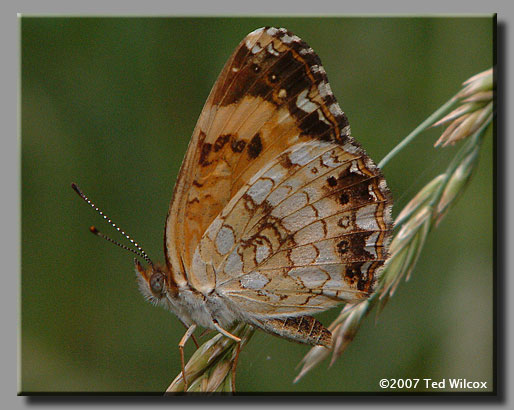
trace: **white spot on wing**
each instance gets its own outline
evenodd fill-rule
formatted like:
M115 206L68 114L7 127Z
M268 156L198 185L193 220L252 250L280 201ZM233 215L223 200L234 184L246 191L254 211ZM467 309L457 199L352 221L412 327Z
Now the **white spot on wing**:
M337 158L335 150L331 150L324 153L321 158L322 159L322 163L326 166L334 168L339 166L341 163Z
M262 48L257 42L252 48L251 50L252 54L256 54L262 50Z
M298 96L296 102L297 107L308 113L312 113L313 112L319 108L319 106L308 99L307 96L309 90L305 89Z
M311 68L312 72L316 73L325 74L327 74L326 73L323 67L318 65L312 65Z
M329 106L329 109L331 113L335 116L338 116L343 114L343 113L338 104L334 102L334 103Z
M360 269L362 277L365 281L368 277L368 271L371 266L372 262L373 261L368 261L370 262L365 262L361 267Z
M247 36L252 36L259 35L264 31L264 27L260 27L262 28L259 28L255 30L248 34L250 35Z
M312 48L308 47L310 48L303 48L300 50L300 54L303 55L310 54L314 52Z
M367 249L365 250L370 253L376 258L378 257L375 246L377 242L380 232L373 232L366 240L365 245Z
M323 122L329 125L331 125L329 121L326 119L324 115L320 109L317 110L319 119Z
M286 34L283 34L283 36L281 38L282 41L287 44L292 42L293 41L293 37L290 36Z
M268 178L272 179L274 183L277 183L283 179L287 174L287 170L283 167L280 164L279 166L275 166L262 175L264 178Z
M367 157L369 158L365 158L365 164L368 169L372 171L376 169L377 168L376 166L371 159L371 158Z
M295 42L301 41L299 40L301 39L297 36L296 35L290 36L286 33L281 37L281 39L284 43L288 44L294 41Z
M261 204L267 196L271 190L273 186L273 182L269 179L260 179L250 187L247 193L256 204Z
M344 127L341 129L340 135L342 136L346 136L349 137L351 133L351 130L350 125L348 125Z
M321 97L325 98L327 96L332 94L331 88L330 88L329 84L324 81L321 81L318 85L318 91Z
M270 54L277 56L279 56L280 53L278 51L274 49L273 44L274 43L269 43L266 49Z
M376 201L378 201L378 198L375 193L373 189L373 185L370 184L368 187L368 192L371 197Z
M289 158L292 164L297 164L301 166L302 166L308 163L314 158L310 148L311 147L303 146L289 154Z
M230 251L234 245L234 235L232 229L228 226L224 225L217 234L216 239L216 245L218 252L222 255L224 255Z
M256 262L259 264L264 260L271 254L271 250L269 245L266 243L264 243L256 246L256 254L255 259L256 257Z
M243 276L240 281L242 287L250 289L253 289L258 290L263 288L269 281L267 277L257 272L253 272Z
M233 276L238 275L242 272L243 268L243 264L241 255L237 252L237 248L233 250L233 251L228 257L224 268L224 272L229 275Z
M351 164L350 168L350 172L355 174L364 175L362 171L359 169L357 161L352 161Z
M343 147L344 151L345 151L351 154L358 154L362 151L361 150L358 146L354 144L352 140L351 140L346 143L345 143ZM343 133L340 134L344 135Z
M380 229L376 222L375 212L377 205L375 204L371 204L357 210L356 215L355 221L357 226L362 229L371 231Z
M263 31L263 28L262 28L255 30L246 36L245 44L248 49L248 50L252 50L258 39L261 35Z

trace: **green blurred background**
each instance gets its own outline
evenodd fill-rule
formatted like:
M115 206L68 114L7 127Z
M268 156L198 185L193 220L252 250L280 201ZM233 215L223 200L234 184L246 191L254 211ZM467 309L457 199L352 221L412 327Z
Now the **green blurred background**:
M163 392L181 368L177 344L185 329L171 313L147 304L137 291L132 255L88 233L91 224L120 239L69 187L75 181L115 221L141 243L153 259L163 261L163 226L174 183L194 125L217 75L239 41L252 30L265 25L285 26L310 44L322 59L336 97L350 120L353 134L377 162L418 124L455 93L465 79L492 66L493 22L489 16L464 18L21 18L21 161L22 167L21 392ZM283 392L298 391L379 392L380 378L457 378L493 382L493 188L492 135L487 133L479 168L465 194L437 230L431 233L420 261L409 282L402 284L375 324L374 313L366 319L354 342L330 370L325 362L294 385L295 367L309 348L258 332L241 355L237 382L239 391ZM396 200L395 216L417 190L445 168L457 148L432 149L441 128L426 133L383 170ZM338 314L338 308L318 316L327 326ZM191 343L186 350L188 357L194 351Z

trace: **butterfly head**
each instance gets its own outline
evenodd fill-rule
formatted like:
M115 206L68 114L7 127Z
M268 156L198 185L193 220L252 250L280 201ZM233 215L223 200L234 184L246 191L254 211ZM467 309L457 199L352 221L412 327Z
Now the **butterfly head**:
M144 297L152 303L158 303L159 301L167 296L169 288L168 281L168 272L167 268L159 265L149 264L145 269L137 259L134 259L136 273L137 275L139 287Z

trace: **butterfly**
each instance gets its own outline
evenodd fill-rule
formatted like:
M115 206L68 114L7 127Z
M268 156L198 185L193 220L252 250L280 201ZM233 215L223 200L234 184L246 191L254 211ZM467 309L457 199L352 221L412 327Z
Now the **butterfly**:
M149 265L145 268L136 258L135 266L141 291L147 299L172 311L188 329L180 344L183 362L183 346L198 326L215 330L239 343L239 338L229 332L235 323L242 322L282 338L311 345L331 346L331 332L311 315L343 303L354 303L372 296L377 278L387 257L392 227L391 211L392 201L385 179L373 161L351 136L349 123L332 93L326 74L316 53L300 38L283 28L265 27L251 32L243 39L225 65L206 102L195 128L176 183L167 216L164 235L165 265L156 265L143 253Z

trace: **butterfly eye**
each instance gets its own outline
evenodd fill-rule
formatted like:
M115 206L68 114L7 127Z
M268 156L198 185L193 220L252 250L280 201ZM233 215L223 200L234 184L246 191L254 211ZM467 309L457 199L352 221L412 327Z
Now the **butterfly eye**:
M151 291L155 294L160 294L162 291L164 287L164 283L165 279L164 275L160 272L156 272L151 276L150 281L150 287Z
M254 63L254 65L253 63L251 69L252 67L252 69L255 73L259 73L261 70L260 66Z
M272 73L269 77L270 82L273 83L277 82L278 80L278 78L276 74Z

